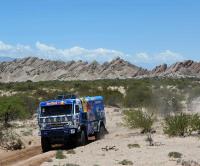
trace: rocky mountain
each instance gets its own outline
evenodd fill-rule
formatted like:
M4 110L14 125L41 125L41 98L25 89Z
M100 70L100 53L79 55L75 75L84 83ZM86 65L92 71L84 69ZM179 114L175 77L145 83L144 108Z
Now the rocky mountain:
M166 64L161 65L156 67L150 72L150 76L170 77L176 78L185 77L199 77L200 79L200 62L195 62L191 60L187 60L183 62L178 62L168 67L167 66Z
M117 78L121 79L130 78L143 75L148 74L147 70L140 68L130 63L119 58L114 59L113 61L104 63L105 64L100 64L95 61L91 63L80 61L72 61L66 62L45 60L34 57L30 57L22 59L18 59L11 62L4 62L0 63L0 82L18 82L30 80L34 81L57 80L83 80L106 79L113 79Z
M30 57L22 59L17 59L10 62L0 62L0 82L18 82L30 80L33 81L60 80L83 80L106 79L114 79L118 78L121 79L130 78L153 77L157 76L162 77L183 77L188 76L200 77L200 63L196 62L190 60L182 62L178 62L168 67L166 64L161 65L154 68L153 70L149 71L140 67L134 65L122 59L117 58L112 61L101 64L95 61L91 63L86 62L82 61L71 61L67 62L46 60L33 57Z

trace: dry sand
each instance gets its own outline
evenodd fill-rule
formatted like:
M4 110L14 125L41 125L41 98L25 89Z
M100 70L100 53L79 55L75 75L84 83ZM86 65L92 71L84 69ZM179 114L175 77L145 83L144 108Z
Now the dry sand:
M87 145L83 147L79 147L75 148L75 154L67 154L67 150L62 151L66 155L66 159L55 159L55 150L47 153L41 153L40 141L40 137L37 136L38 128L36 128L37 121L34 119L25 123L23 128L18 129L18 132L24 131L32 129L32 135L26 136L22 136L23 140L26 144L26 149L12 152L8 152L0 150L0 165L17 165L22 166L24 165L37 166L41 164L43 166L53 166L57 165L62 166L68 163L77 164L81 166L93 166L97 165L102 166L115 166L120 165L119 162L125 159L133 162L133 165L142 166L158 166L162 165L166 166L170 166L181 165L177 163L177 159L173 159L168 157L168 152L179 152L183 154L182 159L186 161L192 160L196 162L200 163L200 139L196 136L187 137L183 138L178 137L170 138L163 134L162 129L160 122L157 122L154 127L157 132L151 136L154 140L155 146L149 146L148 142L145 141L148 136L140 134L139 130L132 130L128 129L122 125L122 118L121 111L116 108L106 108L107 124L107 128L109 132L104 139L97 141L92 142ZM135 148L129 149L127 144L138 144L141 146L139 148ZM31 145L28 145L29 140L31 140Z
M92 166L96 165L103 166L115 166L120 165L119 162L125 159L132 161L133 165L142 166L158 166L162 165L169 166L178 165L176 159L172 159L168 157L168 153L174 151L182 153L183 155L182 159L186 160L193 160L200 163L200 141L198 137L189 137L181 138L177 137L173 138L169 138L163 134L160 129L155 135L154 133L152 137L156 145L151 147L145 140L147 136L145 135L141 135L138 130L131 130L124 127L120 124L122 121L122 117L121 112L114 108L106 108L107 118L107 128L109 132L103 140L95 141L83 147L78 147L74 149L77 154L67 154L67 150L62 152L66 155L66 159L58 159L52 158L52 161L43 163L42 166L63 165L69 163L77 164L81 166ZM135 148L129 149L127 144L139 144L141 148ZM107 147L107 151L104 149Z

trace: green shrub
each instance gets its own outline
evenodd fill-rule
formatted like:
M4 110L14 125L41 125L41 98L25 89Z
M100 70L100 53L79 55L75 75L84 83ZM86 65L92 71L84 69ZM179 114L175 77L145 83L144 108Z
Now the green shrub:
M184 136L187 132L188 134L190 120L190 116L183 113L180 113L180 114L172 116L171 115L166 117L165 120L164 133L169 135L170 136Z
M153 114L148 114L150 113L143 112L140 110L126 110L128 111L124 111L124 115L125 115L124 117L125 123L128 127L133 128L140 128L142 131L142 133L146 133L151 131L152 127L153 124L155 119L154 120Z
M182 136L189 135L194 131L199 131L200 129L200 116L196 114L192 115L188 115L183 113L181 113L173 116L172 115L170 116L168 116L165 118L164 129L164 133L169 135L170 136Z
M198 131L199 133L200 129L200 116L197 114L193 114L195 115L191 115L190 122L190 132L194 131Z
M169 152L168 155L170 158L181 158L182 156L182 154L178 152Z
M66 157L63 153L63 151L61 150L57 150L56 153L56 159L65 159Z
M133 162L126 159L125 159L121 161L120 160L119 164L124 165L133 165Z

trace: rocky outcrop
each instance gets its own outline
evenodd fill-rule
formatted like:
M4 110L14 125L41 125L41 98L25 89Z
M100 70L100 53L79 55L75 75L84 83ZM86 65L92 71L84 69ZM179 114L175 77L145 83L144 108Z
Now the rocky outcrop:
M189 60L182 62L178 62L172 65L165 69L165 71L158 73L157 72L157 76L162 76L179 77L200 77L200 64L199 62L195 62L191 60Z
M151 72L152 75L157 75L163 73L167 70L167 64L163 64L163 65L156 66Z

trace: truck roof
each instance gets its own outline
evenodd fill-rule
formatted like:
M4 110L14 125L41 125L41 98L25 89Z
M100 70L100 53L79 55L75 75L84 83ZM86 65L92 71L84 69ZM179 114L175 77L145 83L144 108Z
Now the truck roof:
M91 101L103 100L103 97L101 96L88 96L86 97L79 98L73 99L63 99L61 100L57 99L45 101L40 102L40 106L48 106L59 105L72 104L76 101L78 100L80 101L82 99L88 101L86 102Z

